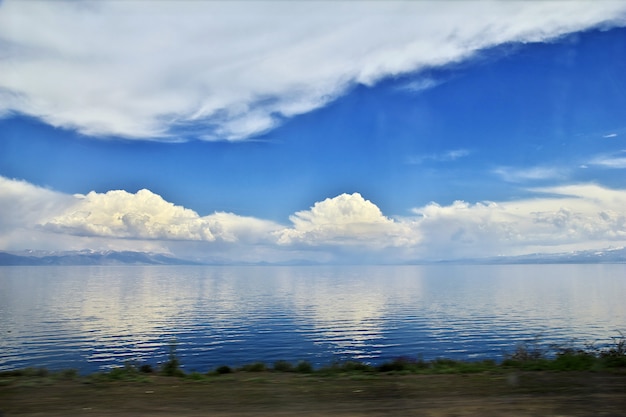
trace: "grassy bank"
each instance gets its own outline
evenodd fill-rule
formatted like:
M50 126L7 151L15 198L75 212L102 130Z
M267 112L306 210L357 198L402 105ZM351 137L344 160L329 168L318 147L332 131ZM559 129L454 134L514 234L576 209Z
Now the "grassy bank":
M84 380L104 381L109 380L139 380L153 374L196 380L237 373L288 373L321 375L350 374L361 374L365 375L382 374L462 374L488 372L533 371L571 371L618 372L626 371L626 337L615 338L612 345L604 348L596 348L589 346L582 348L555 346L546 347L536 342L519 344L514 351L506 354L503 361L497 362L492 360L472 361L462 361L442 358L426 361L418 357L399 357L387 362L377 365L354 361L337 362L320 368L315 368L307 361L294 362L278 361L270 365L262 362L255 362L237 367L223 365L211 370L186 372L176 351L176 343L171 343L167 361L159 366L129 361L122 367L117 367L105 372L100 372L80 377ZM51 372L44 368L29 368L0 372L0 385L5 378L18 377L38 377L56 380L79 378L78 372L73 369Z
M52 372L40 367L0 372L0 416L108 416L115 415L154 416L263 416L267 415L348 416L418 415L423 416L483 416L487 415L528 416L582 416L597 415L626 416L626 345L621 337L610 347L602 349L543 348L535 344L520 345L501 362L487 361L472 362L441 359L426 361L416 358L399 358L375 366L358 362L341 362L316 369L307 362L278 361L270 365L258 362L236 367L224 365L204 372L185 372L172 344L168 361L158 366L128 362L125 366L87 375L80 375L74 370Z

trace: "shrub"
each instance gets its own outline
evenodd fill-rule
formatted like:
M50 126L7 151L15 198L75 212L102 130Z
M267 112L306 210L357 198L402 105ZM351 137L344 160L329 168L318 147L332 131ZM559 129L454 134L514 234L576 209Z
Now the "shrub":
M146 377L141 374L145 373L142 370L143 366L139 368L136 363L132 361L126 361L123 367L115 367L104 373L97 373L89 376L90 381L118 381L122 380L127 381L147 381Z
M313 372L313 368L311 364L309 362L305 361L301 361L295 366L295 371L299 373L311 373Z
M545 359L546 353L546 349L540 346L535 339L533 342L519 343L513 353L505 355L506 359L511 360L517 362L528 362L540 360Z
M546 370L550 369L550 362L547 358L548 350L539 344L537 337L533 341L520 343L516 347L515 351L505 354L505 358L501 365L508 367L512 367L524 370Z
M624 335L620 333L620 338L613 338L613 345L609 348L600 351L599 356L602 363L607 367L613 368L622 367L626 367L626 339Z
M457 361L452 359L442 358L436 358L432 363L433 367L456 367L461 364Z
M192 372L186 377L188 378L195 381L201 381L205 379L205 376L202 374L198 372Z
M372 372L376 369L370 365L361 362L355 361L347 361L345 362L335 362L329 366L321 368L319 372L327 374L345 373L362 372Z
M228 366L227 365L223 365L216 368L216 373L221 375L222 374L227 374L232 373L232 369Z
M144 364L139 367L139 371L142 373L153 373L153 370L152 365L148 364Z
M290 362L282 360L280 360L275 362L273 366L273 370L279 372L291 372L294 370L293 366Z
M75 379L78 375L78 371L75 369L66 369L60 371L54 374L57 376L61 379L72 380L70 379Z
M588 370L593 368L597 361L597 359L594 354L581 350L565 349L557 353L556 357L552 363L553 370Z
M421 358L417 359L406 357L398 357L390 362L386 362L380 365L377 369L380 372L415 372L419 370L427 369L429 367L428 363L424 362Z
M22 369L18 369L5 371L0 372L0 377L19 377L23 376L28 377L44 377L49 375L49 371L45 368L26 368Z
M371 366L362 362L354 361L348 361L343 363L335 365L339 371L346 372L370 372L375 369Z
M170 376L184 376L184 372L180 367L180 361L177 355L176 350L176 345L175 341L172 341L169 346L168 361L164 363L162 367L162 371L163 375Z
M241 370L245 372L262 372L266 370L267 369L265 364L261 362L255 362L257 363L248 364L241 367Z
M463 362L445 358L438 358L430 364L434 372L439 373L472 373L481 372L485 370L485 364L481 362Z
M106 374L107 379L116 380L121 380L128 379L130 375L135 373L129 373L127 369L121 367L117 367L112 369Z

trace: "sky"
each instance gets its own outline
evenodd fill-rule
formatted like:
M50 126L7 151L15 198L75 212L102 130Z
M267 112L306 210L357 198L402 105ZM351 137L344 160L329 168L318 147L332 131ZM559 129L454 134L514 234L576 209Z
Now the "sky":
M2 1L0 10L0 251L128 250L161 253L204 262L267 262L396 263L614 249L626 244L626 1L565 1L274 2L200 1Z

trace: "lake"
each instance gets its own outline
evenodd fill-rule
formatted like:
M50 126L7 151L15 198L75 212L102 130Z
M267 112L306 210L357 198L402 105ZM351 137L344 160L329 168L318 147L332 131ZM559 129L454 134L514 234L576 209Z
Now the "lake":
M28 367L74 368L86 373L123 365L128 359L157 365L166 360L169 347L174 341L184 369L203 372L224 364L235 366L260 361L270 364L277 360L307 360L316 367L351 358L375 364L401 356L418 357L428 360L440 357L465 360L500 359L522 342L537 340L543 344L602 346L626 331L626 264L596 265L348 266L112 266L0 267L0 370Z

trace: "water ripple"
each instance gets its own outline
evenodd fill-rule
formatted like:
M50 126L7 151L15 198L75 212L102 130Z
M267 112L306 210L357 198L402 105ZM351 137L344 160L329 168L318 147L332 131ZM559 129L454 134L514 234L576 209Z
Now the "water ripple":
M86 372L118 366L129 360L162 364L173 345L187 369L205 370L223 364L236 366L258 360L268 363L278 360L307 360L318 366L350 358L375 363L401 356L422 356L425 360L445 356L454 359L497 359L520 343L566 344L592 342L599 346L626 329L626 308L621 297L626 293L626 265L574 265L529 267L519 266L465 267L347 267L343 268L309 267L252 268L240 267L54 267L48 268L0 267L0 294L8 294L0 307L0 370L24 367L76 368Z

